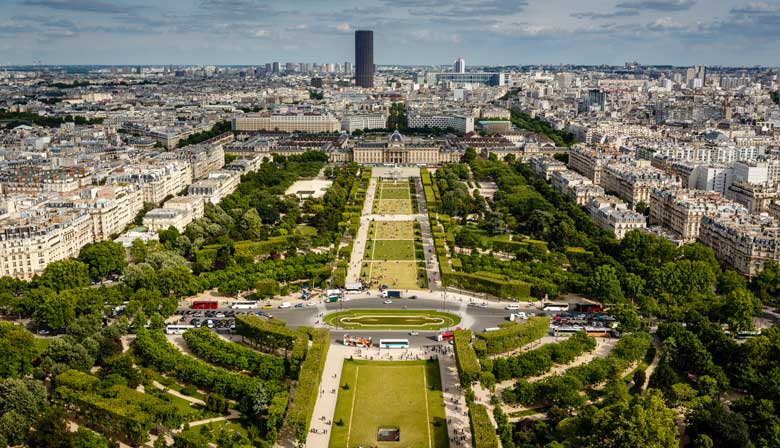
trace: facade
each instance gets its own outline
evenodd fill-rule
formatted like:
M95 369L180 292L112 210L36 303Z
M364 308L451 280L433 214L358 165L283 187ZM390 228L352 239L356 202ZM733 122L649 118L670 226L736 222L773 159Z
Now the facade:
M97 199L89 206L89 213L92 218L94 241L104 241L110 239L111 235L119 234L134 220L136 215L143 207L143 195L141 189L136 186L114 187L100 188L96 193Z
M240 181L240 174L232 171L218 171L210 174L208 178L194 182L188 187L188 195L202 197L204 201L210 202L215 205L222 199L236 190Z
M232 123L233 130L250 132L263 131L298 132L318 133L323 132L338 132L341 128L341 123L334 116L309 113L304 114L247 114L239 116L233 118Z
M769 207L772 202L780 199L780 184L770 183L754 184L741 181L737 181L730 185L727 192L727 197L732 200L745 206L750 213L764 213L769 211Z
M738 214L728 216L706 217L702 220L699 239L705 245L713 250L717 259L723 264L732 268L744 275L751 276L759 274L763 269L765 262L772 260L780 260L780 225L772 218L768 216L745 214Z
M411 128L422 128L426 127L443 129L452 128L464 134L474 131L474 117L465 115L449 115L430 113L413 112L408 114L408 126Z
M654 168L650 167L648 161L636 161L632 164L618 163L607 165L602 178L602 185L606 191L616 195L628 201L630 205L634 206L640 203L649 204L650 200L650 192L655 188L660 188L668 186L679 186L678 180Z
M42 209L37 209L23 217L11 218L0 221L0 272L0 276L8 276L29 280L36 274L41 273L49 263L77 256L82 247L94 241L92 219L87 211L75 208L61 209L47 207Z
M444 163L440 156L442 145L434 140L409 140L396 131L385 141L365 141L357 143L352 150L353 161L362 164L427 164L433 165Z
M387 116L383 113L378 113L374 114L370 114L348 115L343 117L341 121L341 130L351 133L359 129L361 130L366 129L384 129L387 125Z
M506 75L502 72L477 72L461 73L445 72L443 73L428 73L427 78L428 84L435 84L448 82L460 84L478 84L492 86L506 86Z
M355 33L355 77L357 86L365 88L374 88L374 70L373 47L373 31L367 30L357 30Z
M192 211L188 209L156 208L147 212L143 219L143 225L151 232L156 232L167 229L171 226L175 227L179 232L183 232L188 224L192 222L193 218Z
M587 211L597 225L603 229L614 233L616 239L622 239L630 230L643 229L647 226L645 216L630 209L624 202L613 196L606 195L599 197L594 197L589 199L585 207Z
M650 215L649 220L651 225L660 225L674 232L680 241L685 244L695 242L699 236L701 222L705 216L714 217L738 213L747 213L746 209L738 204L726 200L718 193L693 190L680 188L666 190L654 189L651 194L650 204Z
M192 180L192 172L189 163L177 160L170 160L163 166L134 166L110 176L107 180L108 184L120 185L125 184L137 184L141 186L144 202L158 204L162 202L166 197L175 195L188 187Z

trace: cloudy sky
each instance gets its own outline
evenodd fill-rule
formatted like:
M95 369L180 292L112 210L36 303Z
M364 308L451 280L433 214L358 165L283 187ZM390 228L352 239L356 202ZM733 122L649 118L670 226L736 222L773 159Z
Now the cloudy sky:
M354 30L362 28L375 30L375 61L379 64L448 64L461 55L470 64L535 64L539 63L616 64L634 60L649 64L769 65L780 66L780 0L749 1L731 0L0 0L0 64L27 64L40 61L46 64L260 64L271 61L318 62L353 61Z

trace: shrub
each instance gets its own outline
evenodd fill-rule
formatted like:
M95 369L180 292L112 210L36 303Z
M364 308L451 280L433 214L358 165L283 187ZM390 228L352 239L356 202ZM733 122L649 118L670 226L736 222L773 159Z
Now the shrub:
M498 448L498 440L496 436L495 430L491 421L486 407L476 403L470 403L469 408L470 425L473 437L473 448Z
M523 346L542 337L548 333L549 329L549 318L545 317L533 317L524 323L514 323L504 326L500 330L496 331L480 333L477 337L481 340L485 341L485 353L490 354L496 354L513 350ZM481 345L479 349L481 352Z
M455 330L454 335L454 349L456 357L456 362L462 385L468 385L479 378L480 368L474 348L471 345L471 330Z

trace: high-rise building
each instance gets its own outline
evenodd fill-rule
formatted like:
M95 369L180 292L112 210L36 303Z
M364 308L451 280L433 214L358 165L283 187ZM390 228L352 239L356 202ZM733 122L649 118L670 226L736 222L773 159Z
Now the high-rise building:
M695 78L703 80L701 81L703 85L706 80L706 66L702 65L696 65L694 66L695 74Z
M349 74L351 74L352 70L352 64L349 62L344 62L344 73Z
M370 88L374 87L374 71L373 48L373 31L367 30L357 30L355 33L355 73L356 85L359 87Z
M272 71L272 64L270 63L266 63L265 66L265 70L266 74L270 74Z
M455 61L454 66L454 72L457 73L465 73L465 61L463 58L459 58Z
M278 62L273 62L272 65L272 72L275 73L279 73L280 71L280 63Z

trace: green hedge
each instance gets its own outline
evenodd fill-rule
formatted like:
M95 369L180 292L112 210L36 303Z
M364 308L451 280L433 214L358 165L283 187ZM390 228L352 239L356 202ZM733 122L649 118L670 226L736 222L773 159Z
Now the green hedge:
M294 397L289 407L286 422L287 427L295 434L297 440L302 443L306 441L309 426L317 399L328 350L330 345L330 332L326 329L303 329L312 336L312 344L301 367L298 383L295 389Z
M510 357L493 359L490 370L498 383L513 378L524 378L543 374L550 370L554 365L566 364L572 362L575 358L583 353L592 351L596 346L596 340L583 331L565 339L561 343L547 344L536 349L521 353Z
M569 369L562 375L551 376L539 381L531 383L521 379L516 383L514 388L505 390L502 397L505 402L514 404L531 405L541 403L562 408L575 408L581 406L585 403L585 397L579 393L587 387L600 384L611 378L619 378L630 365L642 359L651 345L651 340L648 333L636 333L623 337L606 358L597 358L586 364L580 365Z
M222 338L206 327L186 331L183 336L189 348L196 356L216 365L234 370L247 371L262 379L268 379L283 380L286 373L285 360L278 356L263 354L245 347L239 344L227 341Z
M205 363L183 353L172 346L161 332L139 329L136 338L132 344L133 353L142 365L153 367L160 372L173 374L186 383L190 383L202 388L213 391L237 400L254 394L259 388L263 388L270 396L283 390L279 381L263 381L257 378L247 376Z
M491 421L486 406L472 402L469 406L469 413L471 430L473 437L472 447L476 448L498 448L499 445L495 430Z
M521 323L517 322L504 325L500 330L480 333L477 337L485 342L485 353L478 352L479 356L497 354L507 352L519 348L544 336L549 332L549 325L550 319L546 317L537 316L530 318L527 322Z
M518 300L530 298L531 288L530 284L519 280L515 280L507 278L492 278L483 275L452 271L450 272L442 272L442 280L446 286L452 286L471 291L486 293L498 297Z
M472 334L470 330L454 330L454 350L456 357L456 363L462 384L466 385L470 384L478 379L480 372L480 368L476 354L471 344Z

